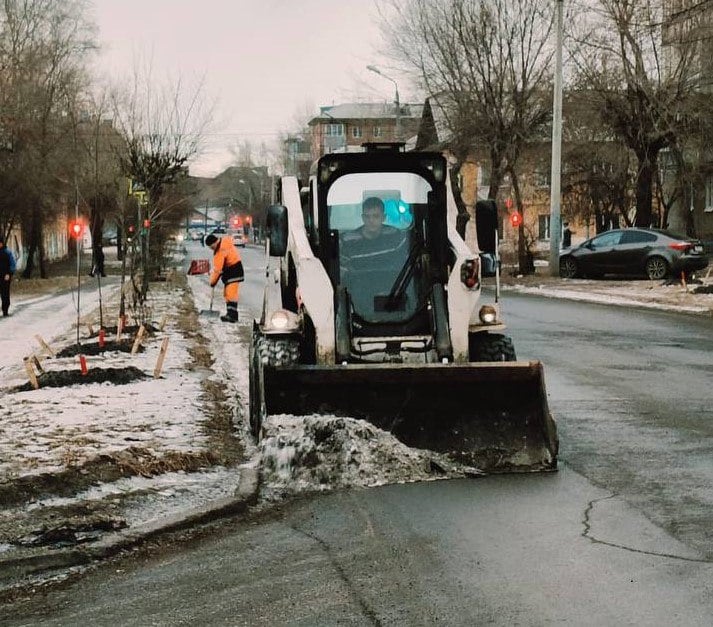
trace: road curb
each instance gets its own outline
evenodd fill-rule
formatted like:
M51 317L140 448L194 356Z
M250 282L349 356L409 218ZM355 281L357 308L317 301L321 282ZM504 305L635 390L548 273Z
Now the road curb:
M616 306L635 308L703 316L713 316L713 309L705 305L698 306L663 302L654 298L650 300L639 300L634 297L614 292L608 293L588 292L563 288L524 286L503 286L502 291L523 294L529 294L547 298Z
M89 546L54 550L32 555L0 557L0 585L11 585L38 573L85 565L97 560L111 556L123 550L139 545L149 539L168 533L244 512L252 505L256 504L259 488L259 471L256 466L250 465L241 468L238 485L233 496L214 500L201 506L191 508L177 514L153 520L107 535Z

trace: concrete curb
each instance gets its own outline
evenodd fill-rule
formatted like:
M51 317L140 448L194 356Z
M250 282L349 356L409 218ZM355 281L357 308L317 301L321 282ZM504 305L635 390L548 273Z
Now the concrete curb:
M582 291L548 287L510 286L503 286L502 291L509 292L527 294L556 299L635 308L639 308L695 315L713 315L713 310L705 305L699 306L684 305L659 301L652 299L648 301L638 299L634 297L615 293L589 293Z
M138 545L151 538L197 525L244 512L252 505L256 504L259 487L259 471L257 467L250 466L241 468L239 483L233 496L215 500L200 506L192 508L171 516L149 521L121 531L109 534L90 545L79 548L59 549L36 554L3 558L0 555L0 587L16 584L31 575L51 571L84 565L116 554L121 551Z

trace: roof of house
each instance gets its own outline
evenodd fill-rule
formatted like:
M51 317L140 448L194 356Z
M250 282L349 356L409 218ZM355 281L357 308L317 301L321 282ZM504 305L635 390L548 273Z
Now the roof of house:
M320 114L309 121L309 125L311 126L323 121L338 120L369 119L375 119L396 118L396 111L394 103L386 102L378 103L349 103L320 107ZM420 118L423 108L423 104L400 103L400 114L402 118Z
M445 145L452 136L443 107L438 95L434 95L427 98L423 108L423 113L416 141L416 149L439 148Z

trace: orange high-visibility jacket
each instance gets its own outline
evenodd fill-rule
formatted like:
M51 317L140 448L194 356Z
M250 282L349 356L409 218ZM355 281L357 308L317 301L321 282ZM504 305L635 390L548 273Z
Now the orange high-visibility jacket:
M210 281L211 286L215 286L221 277L224 284L239 282L244 280L244 273L241 258L239 252L235 246L231 237L222 237L214 253L213 264L213 269Z

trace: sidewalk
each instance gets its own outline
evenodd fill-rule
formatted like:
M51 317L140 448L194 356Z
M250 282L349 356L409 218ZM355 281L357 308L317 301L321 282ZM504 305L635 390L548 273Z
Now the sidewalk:
M504 292L510 291L533 294L548 297L633 307L638 307L707 316L713 316L713 272L703 272L699 283L683 285L679 282L651 281L644 279L625 280L609 279L588 280L584 279L564 279L548 276L546 267L536 267L536 275L522 276L512 276L512 269L505 269L501 278L501 285ZM494 285L494 279L490 278L483 283L488 286Z

